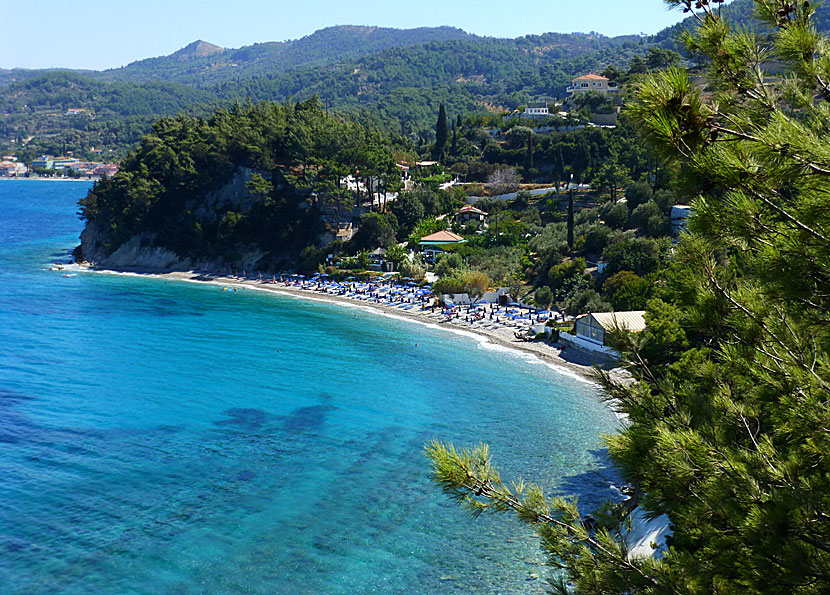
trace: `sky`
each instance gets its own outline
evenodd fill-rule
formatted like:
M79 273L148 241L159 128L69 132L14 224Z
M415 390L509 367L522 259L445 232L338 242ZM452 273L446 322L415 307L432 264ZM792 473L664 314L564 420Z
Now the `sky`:
M337 25L372 25L401 28L450 25L478 35L511 37L548 32L596 31L611 36L625 34L652 34L682 18L679 12L667 10L662 0L527 0L518 2L487 0L468 1L424 0L410 3L385 0L293 0L74 0L70 3L47 0L32 1L0 0L0 68L46 68L57 67L98 70L122 66L136 60L169 54L199 39L230 49L261 42L297 39L325 27Z

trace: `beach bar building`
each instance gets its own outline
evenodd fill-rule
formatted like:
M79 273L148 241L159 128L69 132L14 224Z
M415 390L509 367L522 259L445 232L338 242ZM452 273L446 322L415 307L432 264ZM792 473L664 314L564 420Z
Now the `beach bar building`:
M423 237L419 243L422 249L423 258L427 262L434 263L437 255L444 252L442 246L456 245L467 242L464 238L450 231L444 230Z
M585 314L576 318L575 325L575 334L560 332L560 340L584 351L605 355L616 358L620 355L609 345L610 333L618 328L633 332L640 332L645 329L645 311L626 311L624 312L594 313Z

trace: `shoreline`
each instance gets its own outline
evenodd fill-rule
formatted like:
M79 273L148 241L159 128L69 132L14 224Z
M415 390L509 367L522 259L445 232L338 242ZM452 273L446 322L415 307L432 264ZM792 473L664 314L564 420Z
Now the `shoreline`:
M103 274L126 275L177 281L265 292L290 297L354 308L380 315L417 323L476 339L486 344L513 351L525 356L530 356L557 372L598 387L593 375L595 368L589 357L571 348L566 351L547 342L529 342L516 340L510 328L489 329L478 327L459 319L448 322L438 319L427 310L409 311L392 306L352 299L348 297L278 284L263 283L255 280L234 278L211 272L209 278L205 272L123 268L105 268L78 264L74 264L78 271ZM612 368L610 373L623 381L627 375L621 368Z
M114 275L123 275L222 287L231 287L274 294L281 296L357 309L373 314L416 323L478 340L480 345L498 349L506 349L527 362L529 358L548 367L557 373L590 385L596 389L600 388L593 375L595 368L593 364L569 361L561 356L563 350L548 343L518 341L512 335L512 328L485 329L458 322L443 322L427 317L427 311L416 313L377 303L368 303L346 297L281 285L268 284L252 280L233 278L214 273L143 269L124 269L102 268L81 264L72 264L67 267L80 272ZM665 539L672 534L670 519L665 515L649 520L644 517L642 508L639 504L630 511L632 525L625 530L625 542L631 549L632 556L638 558L661 557L666 549ZM620 429L628 425L628 417L615 409L613 402L594 397L598 403L608 408L620 425ZM631 375L622 368L606 369L618 382L631 382ZM583 355L571 349L570 358ZM616 488L610 484L609 488L612 492Z
M52 177L24 176L18 177L0 176L0 181L45 181L68 182L95 182L100 180L102 178L80 178L58 177Z

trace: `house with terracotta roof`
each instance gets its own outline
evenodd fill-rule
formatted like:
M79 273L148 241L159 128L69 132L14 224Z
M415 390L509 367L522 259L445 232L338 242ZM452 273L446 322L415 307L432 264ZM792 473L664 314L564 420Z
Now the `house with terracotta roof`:
M109 164L98 165L92 172L93 176L98 176L100 177L105 176L112 177L118 172L119 168L119 164L115 164L107 163Z
M615 93L618 89L616 84L610 82L608 78L593 73L578 77L572 79L572 85L565 90L572 96L593 91L604 95L610 93Z
M12 177L21 176L27 173L28 169L24 164L16 161L6 160L0 162L0 177Z

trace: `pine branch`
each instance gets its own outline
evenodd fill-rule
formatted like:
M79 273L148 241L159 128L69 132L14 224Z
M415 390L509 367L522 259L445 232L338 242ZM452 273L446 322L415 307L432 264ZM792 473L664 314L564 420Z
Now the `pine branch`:
M792 361L815 378L822 390L830 393L830 387L827 382L807 366L801 357L792 351L761 319L740 303L728 292L722 288L712 270L708 271L709 281L719 294L726 299L736 308L742 312L748 317L766 334L788 354Z
M646 573L629 559L610 550L597 540L590 536L588 528L582 520L578 526L565 522L546 512L535 508L530 512L527 505L515 496L496 479L498 486L488 477L481 477L473 470L463 463L467 460L478 459L481 466L492 472L489 459L486 454L486 447L482 445L480 452L470 453L464 450L460 455L452 445L446 445L434 440L426 447L428 456L433 460L433 476L446 492L457 496L460 490L477 497L494 501L519 514L520 518L532 524L552 525L564 530L570 543L585 543L621 567L638 575L650 585L656 587L661 586L656 578ZM452 467L451 472L443 468L443 464ZM459 474L464 469L464 479L460 479ZM476 510L483 510L479 504Z

